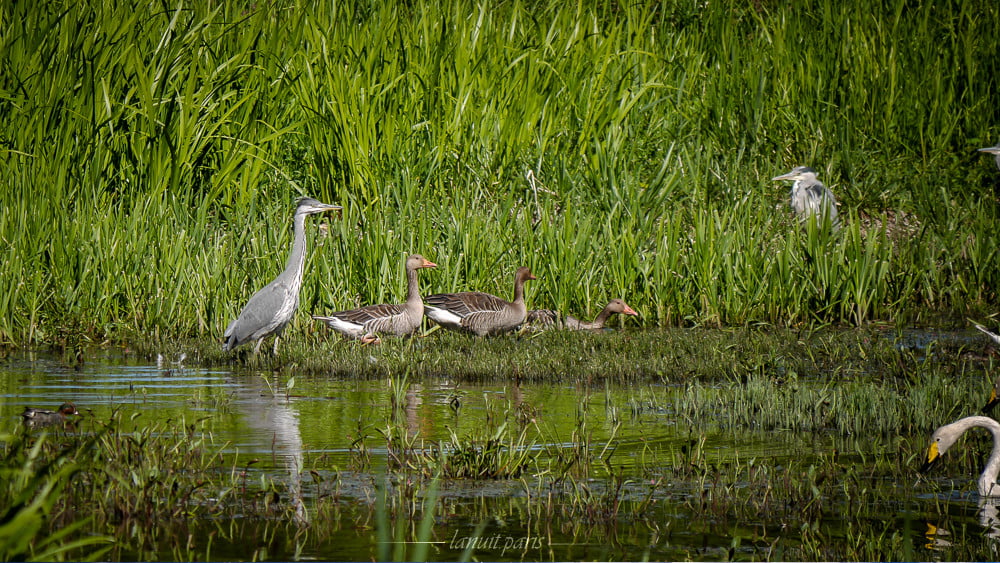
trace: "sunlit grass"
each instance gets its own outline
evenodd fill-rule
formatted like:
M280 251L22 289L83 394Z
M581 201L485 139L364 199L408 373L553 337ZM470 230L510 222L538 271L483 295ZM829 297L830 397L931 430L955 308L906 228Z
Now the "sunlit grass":
M350 2L322 6L294 1L251 5L73 4L10 3L1 8L0 171L7 182L0 219L0 342L22 344L218 335L253 292L279 273L290 244L290 206L300 193L346 206L310 251L301 307L312 314L401 296L401 257L419 251L442 266L421 281L427 291L473 289L508 295L512 270L526 264L543 275L528 291L529 305L591 315L612 297L625 297L647 326L889 322L906 324L991 311L997 300L996 169L973 150L996 141L997 6L945 1L908 9L902 0L853 5L821 0L791 5L667 3L644 5L505 2L490 9L464 0L433 0L404 7ZM827 241L799 231L784 208L787 188L768 179L795 164L812 165L840 199L846 227ZM917 226L903 238L863 225L861 218L905 215ZM296 335L311 321L301 314L287 334Z

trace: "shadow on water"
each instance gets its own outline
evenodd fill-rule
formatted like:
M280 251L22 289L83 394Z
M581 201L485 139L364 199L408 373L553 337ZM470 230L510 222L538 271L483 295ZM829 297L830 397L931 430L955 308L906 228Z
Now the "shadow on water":
M104 420L116 410L135 420L204 420L227 465L249 482L268 480L271 493L289 508L280 519L243 516L200 518L161 525L162 534L188 538L191 556L203 559L311 559L369 560L378 556L377 486L388 476L387 508L391 542L430 541L429 559L554 560L633 559L763 559L996 558L997 506L940 493L949 489L969 490L969 476L983 456L981 449L960 458L942 474L920 481L914 467L929 434L922 428L903 436L866 437L823 429L807 431L737 426L727 419L733 403L715 399L694 410L685 403L692 393L689 384L605 384L590 386L572 382L507 384L457 382L446 379L355 379L271 372L241 373L165 360L157 364L109 354L76 366L64 363L57 355L13 352L0 365L0 415L12 431L24 406L54 408L63 401L75 401L85 419ZM439 468L470 449L482 454L494 438L501 456L519 448L527 452L529 470L509 479L442 479L433 495L438 505L428 537L415 538L414 523L421 520L432 466ZM925 354L934 341L914 334L893 344ZM178 552L112 552L114 558L176 558ZM797 392L830 385L829 381L804 377L795 382ZM702 385L741 390L741 377ZM774 386L789 386L787 374L781 373ZM825 410L840 408L835 399L826 399Z

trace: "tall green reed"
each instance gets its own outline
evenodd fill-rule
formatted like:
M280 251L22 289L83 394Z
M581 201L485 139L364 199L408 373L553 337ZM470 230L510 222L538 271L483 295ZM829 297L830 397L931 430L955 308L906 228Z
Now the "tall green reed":
M348 2L324 7L293 1L249 7L188 5L5 5L0 12L1 90L0 169L8 184L3 197L0 340L7 343L61 342L72 333L123 340L142 335L218 335L249 295L280 271L290 242L290 204L306 193L347 207L311 253L302 302L310 313L402 297L401 257L419 251L443 266L423 279L427 291L478 289L507 295L512 269L526 263L544 276L528 288L530 304L592 314L610 297L625 297L650 325L829 322L861 325L872 320L928 321L930 312L960 317L996 306L994 168L972 150L996 137L995 73L997 7L948 2L909 10L902 0L843 5L826 0L786 6L661 4L638 6L505 3L490 9L461 0L430 0L405 7ZM794 164L812 164L839 196L846 229L820 247L783 216L786 188L766 180ZM855 222L905 214L913 217L917 232L908 245Z

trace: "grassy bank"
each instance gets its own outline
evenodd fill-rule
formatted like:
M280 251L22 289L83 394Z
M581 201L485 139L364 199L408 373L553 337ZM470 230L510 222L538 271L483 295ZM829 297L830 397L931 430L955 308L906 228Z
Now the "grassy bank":
M223 5L142 3L9 3L0 8L0 175L6 185L0 196L0 341L14 345L219 335L252 293L280 271L290 244L291 201L303 193L346 206L342 218L328 218L328 236L313 235L301 308L315 313L402 298L402 257L419 251L441 266L421 279L426 291L474 289L508 295L515 266L527 264L541 277L528 287L528 303L593 316L610 297L625 296L647 326L894 322L902 325L990 312L997 306L997 169L974 149L996 142L1000 112L996 105L1000 6L949 2L910 6L903 0L876 5L817 0L792 6L752 1L740 6L673 2L645 5L504 2L488 8L471 2L430 0L403 7L353 2L322 6L292 2ZM834 239L798 230L786 209L787 188L768 179L798 164L812 165L839 197L846 226Z
M151 361L160 353L169 362L183 353L191 365L226 367L236 374L261 375L283 394L285 382L305 379L386 380L405 387L407 381L442 380L471 384L577 386L597 392L611 385L635 388L635 397L614 406L619 412L669 411L696 427L779 429L849 435L894 435L900 432L928 433L945 421L977 412L986 400L993 383L995 348L977 332L961 333L903 332L869 329L799 331L790 329L660 329L591 333L552 331L528 336L482 339L438 330L420 339L386 339L378 346L365 346L328 335L324 326L314 334L287 344L276 357L263 353L253 357L251 349L235 354L224 352L211 340L148 343L131 348L131 353ZM664 389L676 390L676 397L651 397ZM66 353L67 362L73 363L73 353Z

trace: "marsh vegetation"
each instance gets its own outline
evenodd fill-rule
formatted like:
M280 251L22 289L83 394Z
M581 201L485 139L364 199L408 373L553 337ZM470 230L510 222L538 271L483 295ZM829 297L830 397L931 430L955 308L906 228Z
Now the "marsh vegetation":
M404 5L355 1L319 4L295 1L254 3L10 2L0 5L0 343L5 368L3 410L12 422L24 400L51 409L67 398L88 409L73 431L22 434L15 424L3 429L0 558L279 559L314 557L357 559L996 559L990 511L966 497L982 448L953 451L937 474L920 482L912 470L933 427L977 410L992 383L992 351L963 332L968 317L985 322L998 308L998 170L978 149L997 140L1000 5L959 2L627 3L418 1ZM374 347L342 342L309 317L361 305L402 301L404 256L420 252L439 266L420 278L425 293L477 290L508 296L512 271L526 265L539 277L527 289L527 304L590 318L612 297L624 297L640 317L614 320L615 333L539 333L484 340L439 331ZM280 272L291 241L291 204L302 194L344 206L343 214L313 222L300 306L277 356L220 352L221 333L251 295ZM787 207L788 188L769 179L797 165L812 166L837 197L842 228L835 234L799 225ZM184 398L162 399L163 387L184 387ZM52 349L44 361L15 349ZM482 550L490 537L521 542ZM412 410L428 396L434 412Z

